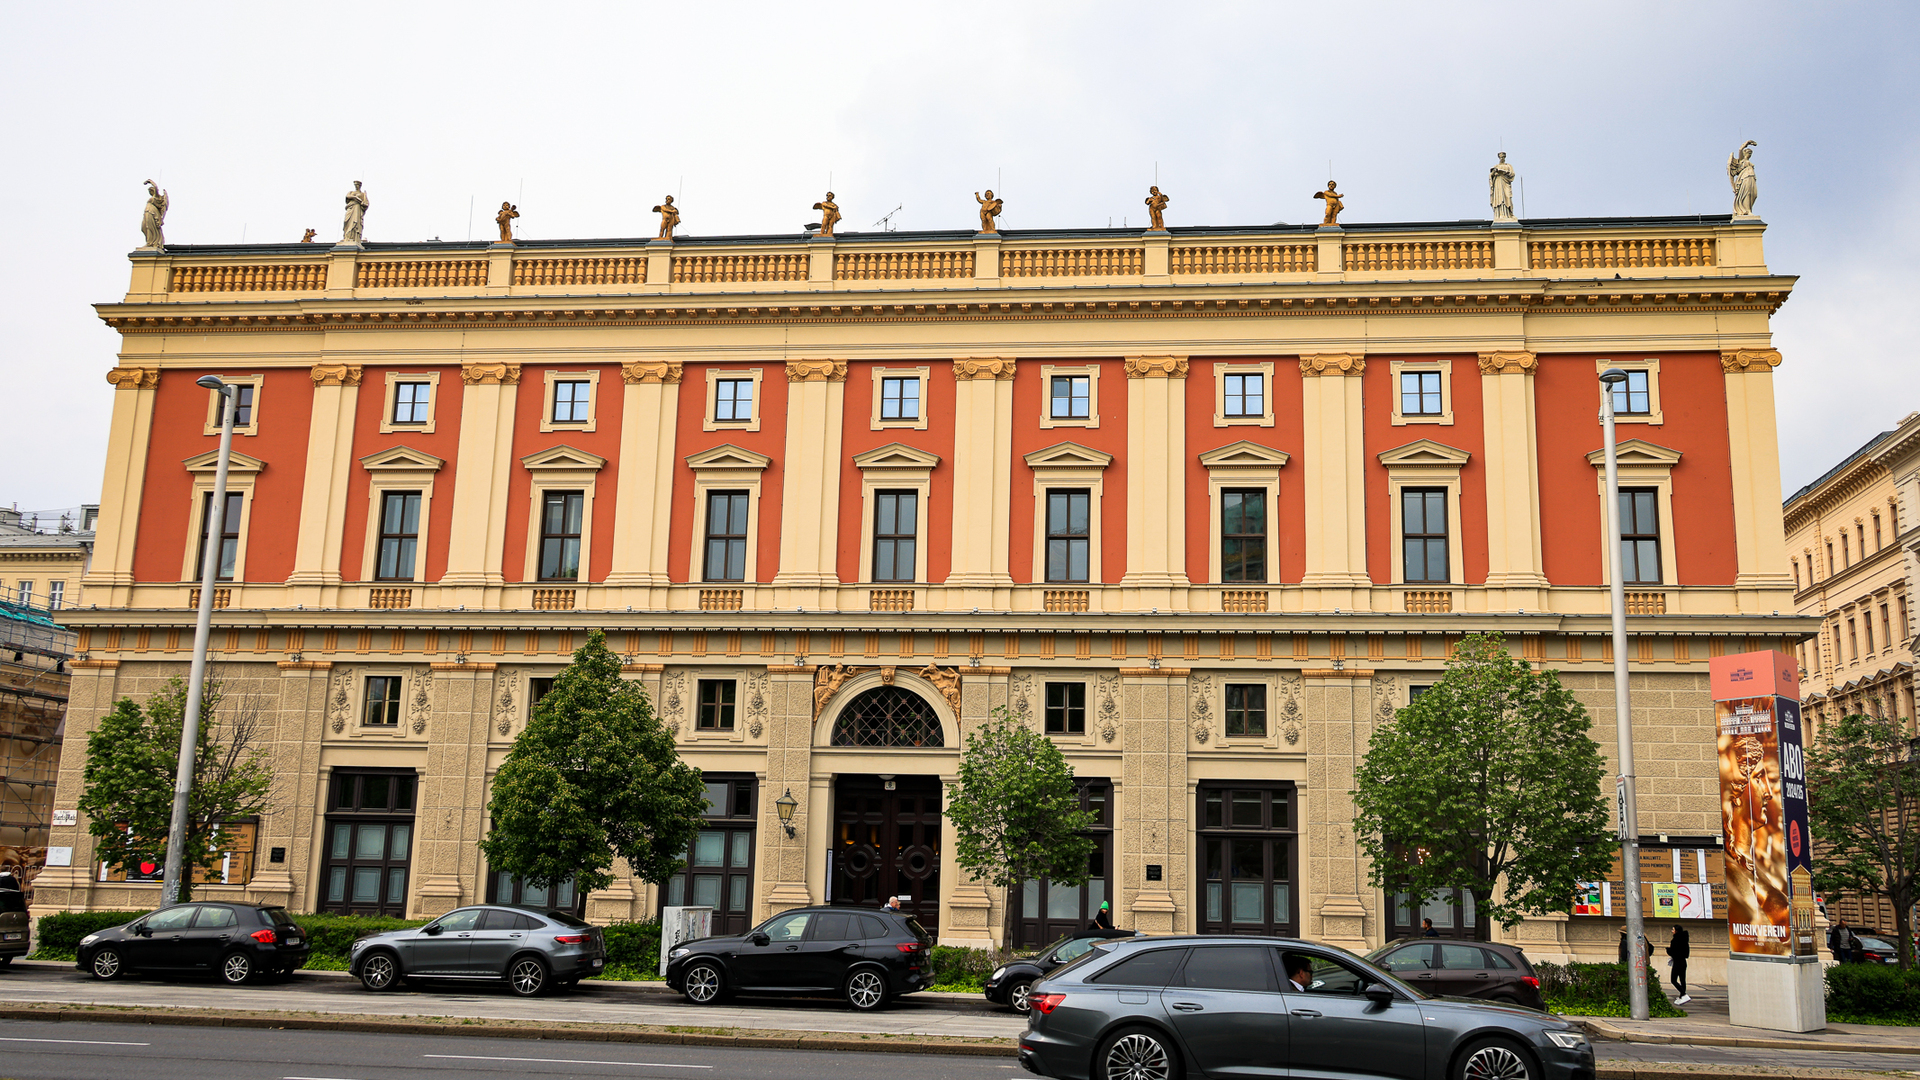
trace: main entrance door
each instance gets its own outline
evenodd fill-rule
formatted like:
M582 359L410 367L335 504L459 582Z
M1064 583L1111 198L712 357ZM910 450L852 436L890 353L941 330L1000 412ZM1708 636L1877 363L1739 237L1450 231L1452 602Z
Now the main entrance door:
M916 917L929 932L938 935L942 790L937 776L898 776L889 781L876 776L842 775L835 782L835 835L831 858L831 904L880 908L891 895L907 896L902 909Z

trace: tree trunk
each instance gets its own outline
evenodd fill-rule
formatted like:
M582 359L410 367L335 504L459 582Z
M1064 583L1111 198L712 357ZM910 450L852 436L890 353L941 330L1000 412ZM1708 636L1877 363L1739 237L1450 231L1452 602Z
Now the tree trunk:
M1911 933L1910 912L1912 888L1888 888L1887 893L1893 904L1895 927L1895 941L1899 966L1904 970L1912 969L1914 960Z
M1486 914L1488 904L1492 896L1492 890L1476 890L1470 890L1474 898L1475 908L1474 940L1486 942L1491 942L1491 923Z
M1006 889L1004 894L1002 936L997 956L1003 963L1014 954L1016 944L1015 940L1017 923L1015 903L1018 885Z

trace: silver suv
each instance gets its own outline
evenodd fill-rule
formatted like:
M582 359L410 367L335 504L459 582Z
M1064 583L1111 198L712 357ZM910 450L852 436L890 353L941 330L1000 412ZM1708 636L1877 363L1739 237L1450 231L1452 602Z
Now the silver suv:
M502 981L519 996L536 996L556 985L570 985L603 969L606 955L602 931L568 912L485 905L459 908L421 927L383 933L356 940L351 946L349 970L368 991L387 991L402 981Z

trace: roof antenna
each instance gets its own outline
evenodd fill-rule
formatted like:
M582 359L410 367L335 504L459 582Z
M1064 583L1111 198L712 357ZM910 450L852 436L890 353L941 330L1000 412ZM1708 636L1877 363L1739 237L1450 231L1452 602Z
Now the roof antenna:
M886 232L896 231L891 222L892 218L903 209L904 204L900 204L876 221L872 226Z

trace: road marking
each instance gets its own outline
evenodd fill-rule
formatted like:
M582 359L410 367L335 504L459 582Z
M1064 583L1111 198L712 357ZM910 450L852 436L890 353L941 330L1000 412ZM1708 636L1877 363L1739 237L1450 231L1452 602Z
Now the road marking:
M154 1045L154 1043L146 1042L104 1042L104 1040L17 1040L0 1036L0 1042L57 1042L63 1045Z
M282 1080L353 1080L353 1078L306 1077L283 1077Z
M715 1067L710 1065L696 1065L640 1062L534 1058L528 1057L503 1057L492 1055L439 1055L427 1054L422 1057L432 1059L478 1060L543 1063L587 1064L637 1067L709 1070Z

